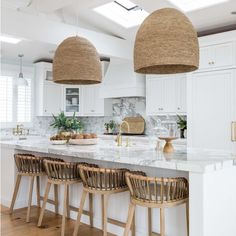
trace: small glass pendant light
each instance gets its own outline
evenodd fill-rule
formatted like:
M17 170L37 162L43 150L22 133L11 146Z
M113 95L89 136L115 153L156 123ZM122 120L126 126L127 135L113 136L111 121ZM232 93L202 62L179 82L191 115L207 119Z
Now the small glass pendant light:
M23 54L19 54L18 56L20 59L20 72L18 78L15 79L15 85L18 86L28 86L28 83L26 79L24 78L22 70L22 57L24 56Z

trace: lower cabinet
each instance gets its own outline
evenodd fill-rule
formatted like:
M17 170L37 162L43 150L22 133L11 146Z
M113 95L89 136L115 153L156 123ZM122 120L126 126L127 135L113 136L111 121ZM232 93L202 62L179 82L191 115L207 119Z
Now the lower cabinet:
M147 77L146 84L146 111L147 115L151 115L172 114L170 113L177 114L175 113L182 114L186 114L186 74L179 74L179 75L157 76L152 75Z
M236 152L236 143L235 136L233 139L234 128L232 125L236 120L236 69L230 69L230 70L196 73L191 75L188 79L188 93L187 97L188 103L188 146L198 148L221 149Z

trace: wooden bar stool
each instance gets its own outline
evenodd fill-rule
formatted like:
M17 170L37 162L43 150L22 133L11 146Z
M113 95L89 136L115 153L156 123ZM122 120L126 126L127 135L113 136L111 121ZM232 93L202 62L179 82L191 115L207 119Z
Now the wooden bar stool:
M37 157L31 154L15 154L14 157L16 165L18 171L17 176L17 178L13 195L10 208L10 214L12 214L20 184L22 176L27 176L31 178L30 183L29 195L28 202L28 208L27 213L26 222L29 222L30 218L30 214L32 199L34 180L36 177L36 184L37 202L37 206L40 207L40 198L41 200L40 193L40 176L46 175L43 163L44 158L49 159L48 157ZM59 196L55 195L55 199ZM57 208L57 205L55 205L55 208ZM53 200L52 203L54 203Z
M125 179L125 172L129 171L126 169L110 169L90 167L83 165L79 165L80 175L82 179L83 183L83 192L80 204L80 206L74 231L73 236L77 236L79 227L80 226L81 216L84 205L85 200L87 193L97 194L101 194L102 204L102 217L103 221L102 223L103 235L106 236L107 234L107 223L115 224L121 227L125 227L125 223L110 218L109 219L107 215L108 199L111 194L113 194L127 191L128 189ZM134 229L133 234L134 236Z
M46 160L44 162L45 169L48 177L47 184L44 197L43 204L38 222L38 227L40 227L42 223L44 213L51 185L51 184L55 185L53 186L64 185L64 200L63 209L62 224L61 235L64 236L65 234L65 217L70 218L70 210L77 211L78 211L78 208L70 206L69 203L69 186L73 184L82 183L80 176L78 164L80 163L70 162L62 162ZM89 206L90 210L88 211L83 211L84 214L89 215L90 219L90 224L92 228L93 226L93 204L92 193L89 197ZM82 163L85 164L83 165L89 166L89 164Z
M165 208L173 207L182 204L186 204L187 235L189 235L189 219L188 198L189 194L188 181L184 178L161 178L149 177L135 174L131 172L126 174L126 181L128 185L131 195L131 199L126 227L125 229L124 236L128 236L132 221L135 210L136 205L146 207L148 208L148 224L149 236L154 235L165 236ZM160 208L160 234L156 234L152 232L152 216L151 208Z

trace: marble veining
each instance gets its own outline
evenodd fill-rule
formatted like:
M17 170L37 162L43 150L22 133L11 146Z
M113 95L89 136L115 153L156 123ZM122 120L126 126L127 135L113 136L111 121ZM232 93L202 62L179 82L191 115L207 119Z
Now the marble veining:
M26 140L22 141L16 140L0 141L1 147L11 148L13 149L56 155L83 158L91 161L92 160L103 161L113 163L118 163L126 165L135 165L140 166L175 170L182 171L202 173L212 171L216 171L225 168L231 167L236 164L236 156L226 152L217 150L193 149L187 149L183 145L175 146L176 151L172 154L165 154L160 151L156 151L154 145L142 145L141 143L127 148L125 147L116 147L114 140L106 140L100 139L98 145L86 146L62 145L52 145L47 138L38 137L30 140Z

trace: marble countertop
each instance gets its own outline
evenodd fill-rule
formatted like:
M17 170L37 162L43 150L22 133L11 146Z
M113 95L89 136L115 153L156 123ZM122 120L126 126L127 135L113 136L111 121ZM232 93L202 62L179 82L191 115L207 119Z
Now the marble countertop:
M175 152L172 154L164 154L163 152L155 150L155 142L152 141L135 143L136 142L131 142L131 147L117 147L113 139L107 139L100 137L97 145L86 146L68 145L52 145L48 139L49 138L37 137L32 137L25 140L16 140L18 139L10 140L0 141L1 146L14 149L21 150L51 154L84 158L111 162L125 164L138 165L148 167L153 167L167 169L184 171L201 173L215 171L225 168L229 168L236 164L236 155L234 155L224 151L200 149L189 149L182 145L175 144Z

